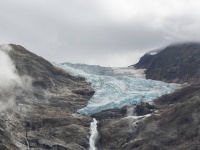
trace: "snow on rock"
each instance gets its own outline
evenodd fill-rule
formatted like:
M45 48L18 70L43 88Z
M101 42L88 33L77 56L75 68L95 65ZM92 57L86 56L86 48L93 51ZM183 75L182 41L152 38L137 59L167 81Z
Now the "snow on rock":
M146 102L151 101L165 94L171 93L175 90L181 86L177 84L171 84L159 81L149 80L139 78L135 78L126 76L126 73L120 73L118 69L118 73L115 72L109 75L105 75L106 69L110 70L105 67L100 68L104 73L103 75L95 74L93 70L93 66L86 65L84 69L77 69L76 65L74 66L66 64L53 64L64 69L71 74L76 76L80 76L86 78L87 82L91 83L93 89L94 89L95 93L91 99L88 102L87 106L83 108L78 110L79 113L88 115L93 114L99 112L103 110L118 108L122 108L124 106L128 106L142 102ZM137 70L136 70L132 72L137 72Z
M156 55L158 53L156 52L152 52L148 54L152 55Z

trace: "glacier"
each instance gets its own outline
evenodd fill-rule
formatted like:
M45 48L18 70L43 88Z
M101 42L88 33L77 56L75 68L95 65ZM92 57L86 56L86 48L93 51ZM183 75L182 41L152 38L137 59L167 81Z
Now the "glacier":
M138 76L138 73L143 74L141 70L137 71L136 69L132 68L126 68L126 73L121 72L115 68L107 67L95 66L83 64L79 64L63 63L61 64L55 63L52 64L63 69L70 73L71 75L84 77L89 84L90 82L95 93L91 99L88 102L87 106L78 110L78 112L82 114L89 115L105 110L112 109L121 108L125 106L128 106L142 102L149 102L155 100L163 95L168 94L172 92L181 87L181 85L172 83L167 83L159 81L143 79L143 75ZM127 71L132 69L132 77L126 75Z

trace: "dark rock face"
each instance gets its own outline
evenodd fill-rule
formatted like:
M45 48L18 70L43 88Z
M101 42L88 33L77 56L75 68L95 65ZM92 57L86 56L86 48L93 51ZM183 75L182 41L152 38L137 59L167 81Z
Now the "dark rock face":
M145 54L145 55L141 57L138 63L134 65L135 68L144 69L150 68L149 67L153 62L156 58L158 54L153 55L147 54Z
M184 43L186 44L182 44L172 45L167 47L156 55L144 55L136 65L133 65L137 68L143 68L147 69L146 72L146 78L148 79L159 80L167 82L186 83L199 83L200 81L200 69L199 65L200 61L200 43Z
M17 74L26 79L28 79L23 82L31 84L29 88L19 87L14 88L11 92L13 96L13 105L1 113L0 118L0 149L4 150L9 149L16 150L20 149L21 150L31 148L31 150L41 150L45 149L64 150L81 150L88 149L89 145L89 129L92 118L88 116L84 116L76 113L77 109L84 107L94 92L91 88L89 84L85 82L84 78L77 78L70 75L61 69L55 68L52 64L40 57L28 51L24 48L18 45L9 45L13 48L8 53L15 65L17 70ZM0 92L0 99L3 100L3 99Z
M154 111L151 115L147 115L137 119L133 117L126 117L123 115L114 118L101 120L99 118L98 131L99 129L100 138L98 144L98 149L115 150L128 150L132 149L137 150L184 150L196 150L200 149L200 141L199 143L200 135L200 99L199 101L200 85L193 85L182 89L172 94L164 96L155 101L158 111ZM143 103L140 107L146 107ZM106 113L109 114L109 112Z

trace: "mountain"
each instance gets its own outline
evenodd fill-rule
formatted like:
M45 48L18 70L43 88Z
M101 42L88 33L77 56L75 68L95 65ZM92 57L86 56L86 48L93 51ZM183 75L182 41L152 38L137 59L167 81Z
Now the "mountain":
M156 50L150 51L144 54L146 55L142 56L137 64L133 65L132 66L138 69L140 68L141 69L146 69L152 64L154 60L157 56L163 49L159 49L161 50Z
M0 75L2 87L0 85L0 97L1 101L0 118L0 149L5 150L16 150L39 149L41 150L46 149L63 150L68 149L72 150L85 149L89 149L89 130L92 119L91 117L77 114L76 110L85 106L94 93L90 85L86 82L84 78L72 76L63 70L55 67L50 63L44 59L30 52L21 46L12 44L8 45L4 45L0 47L1 56L0 60L5 60L4 64L0 64L0 68L4 67ZM8 79L6 83L2 82Z
M61 63L61 64L51 63L39 56L30 52L21 46L12 44L0 46L0 123L0 149L5 150L86 150L132 150L196 150L200 149L200 106L200 84L198 80L198 61L200 58L198 49L199 43L186 43L182 44L171 45L162 50L146 53L134 67L142 69L137 70L132 67L122 68L111 68L82 64ZM148 80L144 79L143 69L146 69L146 76ZM174 74L170 72L173 67L176 68ZM185 68L189 68L197 70L190 72ZM187 84L176 84L174 83L189 83ZM191 66L191 58L194 59ZM162 81L150 80L155 79Z
M146 78L148 79L159 80L167 82L182 83L199 83L200 81L200 65L199 67L200 59L200 43L182 43L180 44L173 44L167 47L154 55L151 55L148 53L143 56L138 63L134 65L134 67L139 68L146 69Z

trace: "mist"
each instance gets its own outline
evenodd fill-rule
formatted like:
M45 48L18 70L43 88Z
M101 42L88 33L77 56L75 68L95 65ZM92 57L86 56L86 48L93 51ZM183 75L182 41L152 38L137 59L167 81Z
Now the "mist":
M0 78L1 82L0 83L0 90L4 90L9 89L17 85L21 85L21 79L17 74L16 68L15 67L12 61L8 55L9 54L7 54L10 49L9 48L8 46L5 50L5 45L3 49L2 45L0 48L0 70L1 70L0 74ZM6 50L8 51L5 51Z
M4 109L12 108L15 103L15 100L17 96L19 96L22 91L25 91L32 90L31 78L26 76L21 77L19 76L14 63L9 56L8 52L9 53L12 49L9 45L1 45L0 48L0 90L0 112L6 110Z

